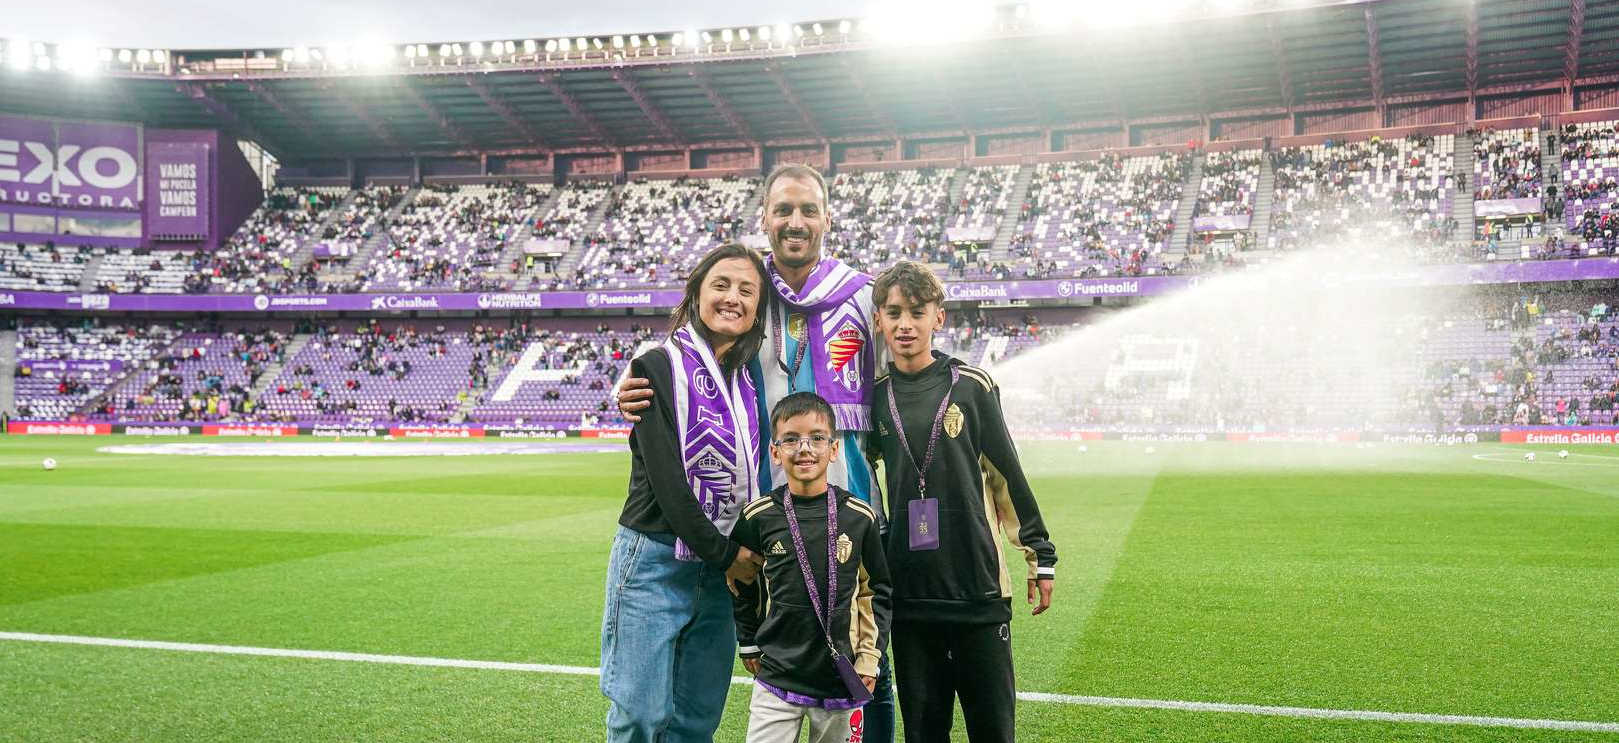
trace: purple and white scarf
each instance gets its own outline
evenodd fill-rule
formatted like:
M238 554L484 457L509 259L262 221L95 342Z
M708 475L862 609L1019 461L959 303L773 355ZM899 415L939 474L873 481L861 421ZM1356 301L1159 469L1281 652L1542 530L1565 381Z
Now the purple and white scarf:
M742 506L755 496L759 450L759 416L754 383L745 366L727 377L707 344L690 324L675 331L663 346L669 358L674 379L675 409L686 480L707 517L722 534L729 535ZM676 559L695 562L700 559L683 540L676 540Z
M767 269L778 298L787 311L772 312L773 349L781 368L790 368L793 361L787 357L782 339L790 312L804 313L809 360L814 375L815 391L833 406L839 430L870 430L870 386L875 372L875 350L869 325L871 318L859 300L859 293L873 278L831 258L821 258L799 291L794 291L777 271L772 258L767 258Z

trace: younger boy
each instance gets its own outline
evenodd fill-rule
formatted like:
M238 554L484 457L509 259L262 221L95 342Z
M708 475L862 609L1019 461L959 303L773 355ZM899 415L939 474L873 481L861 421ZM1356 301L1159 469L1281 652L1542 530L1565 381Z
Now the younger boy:
M887 374L875 381L873 415L877 440L869 449L884 462L889 521L885 550L893 573L893 658L906 740L913 743L949 740L955 696L959 695L969 740L976 742L1014 740L1015 692L1010 641L1012 588L1003 551L1002 531L1023 551L1028 564L1027 598L1037 616L1049 607L1057 558L1003 418L997 388L985 372L932 349L932 334L944 324L943 286L925 265L902 260L874 280L875 325L883 336L892 360Z
M766 559L758 581L732 586L740 656L757 683L750 702L749 743L796 742L804 719L809 719L811 743L860 741L863 736L863 704L870 696L888 635L889 578L874 510L866 503L827 483L827 470L839 451L832 406L814 392L799 392L784 397L772 411L772 456L786 474L786 483L766 496L745 505L730 537Z

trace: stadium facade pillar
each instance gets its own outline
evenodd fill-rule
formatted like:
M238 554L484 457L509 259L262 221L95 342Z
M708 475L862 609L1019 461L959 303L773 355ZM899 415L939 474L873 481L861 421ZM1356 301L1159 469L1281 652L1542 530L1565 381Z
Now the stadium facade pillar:
M760 171L761 175L767 174L764 146L759 143L755 143L752 149L754 159L755 167Z
M480 153L479 158L480 165L479 166L479 171L480 175L489 175L489 159L487 153Z
M418 156L412 158L412 184L417 185L422 183L422 165L421 158Z

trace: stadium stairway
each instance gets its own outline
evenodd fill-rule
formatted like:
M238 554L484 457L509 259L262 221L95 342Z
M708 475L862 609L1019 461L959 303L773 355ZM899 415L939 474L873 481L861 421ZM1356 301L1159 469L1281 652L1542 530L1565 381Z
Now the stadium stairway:
M963 196L970 168L957 168L954 172L948 194L951 215L956 213Z
M1459 176L1458 180L1465 178L1466 187L1457 187L1454 200L1452 217L1456 222L1463 239L1471 241L1474 235L1475 223L1473 189L1475 185L1474 174L1473 138L1470 134L1463 132L1455 135L1454 146L1454 173Z
M455 424L464 423L481 402L488 391L487 387L486 388L469 389L467 398L458 404L456 409L449 418L449 422Z
M99 249L94 252L85 267L77 288L80 293L89 293L94 291L99 273L99 268L105 258L105 249Z
M1549 146L1548 139L1548 134L1557 134L1557 129L1549 131L1542 131L1538 134L1542 147L1541 161L1543 189L1555 187L1560 199L1563 193L1562 172L1562 161L1559 153L1560 147ZM1543 234L1552 232L1553 224L1548 220Z
M351 189L338 204L328 211L326 215L312 232L313 238L305 241L300 247L298 252L293 255L292 260L293 266L302 266L313 257L313 252L316 246L321 242L320 238L352 204L359 192Z
M78 415L87 415L136 383L142 376L142 366L149 360L161 358L175 353L185 338L185 333L178 333L170 343L145 358L127 363L119 379L110 384L99 394L89 397L74 411Z
M379 224L379 228L362 245L359 251L347 263L352 273L357 274L366 272L373 256L379 247L388 243L391 239L391 231ZM420 187L412 187L402 199L381 217L380 223L390 225L397 220L406 206L412 203L422 190Z
M268 390L280 377L285 365L285 361L279 360L268 363L262 374L249 391L249 400L260 401ZM287 345L282 359L291 360L308 345L313 336L309 333L300 333L294 335Z
M592 210L581 234L587 237L596 235L604 221L608 207L617 200L623 189L623 185L615 185L607 198L602 199ZM570 276L590 251L576 245L570 247L569 253L565 256L557 270L558 276Z
M1164 263L1168 263L1172 260L1176 263L1184 259L1192 232L1192 220L1200 190L1202 164L1204 157L1200 150L1192 155L1175 216L1175 228L1171 236Z
M991 247L990 259L992 263L1006 260L1009 252L1010 240L1015 236L1020 214L1034 174L1035 166L1026 164L1020 167L1013 184L1013 192L1008 202L1007 213L1002 219ZM959 201L959 193L955 198Z
M1271 223L1271 217L1274 201L1275 172L1267 152L1261 159L1260 175L1249 232L1253 235L1253 247L1259 250L1269 250L1268 240Z
M524 215L518 226L512 228L508 232L506 246L498 258L494 270L488 273L494 278L510 278L521 274L521 269L514 271L509 269L513 262L520 258L524 247L532 233L530 229L534 221L550 213L560 199L563 192L563 188L553 188L545 199L533 210ZM512 235L513 229L518 234Z
M15 415L15 366L16 368L18 333L14 330L2 330L0 334L0 412L9 415Z

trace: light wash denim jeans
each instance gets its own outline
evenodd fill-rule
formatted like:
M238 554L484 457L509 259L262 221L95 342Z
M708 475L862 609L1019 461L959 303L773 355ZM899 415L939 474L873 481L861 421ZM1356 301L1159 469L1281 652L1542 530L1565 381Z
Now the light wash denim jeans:
M608 572L601 644L601 691L611 702L607 718L608 743L675 743L711 741L719 725L729 690L736 646L731 597L725 585L723 570L700 562L682 562L675 559L672 534L651 535L620 527L613 541Z

